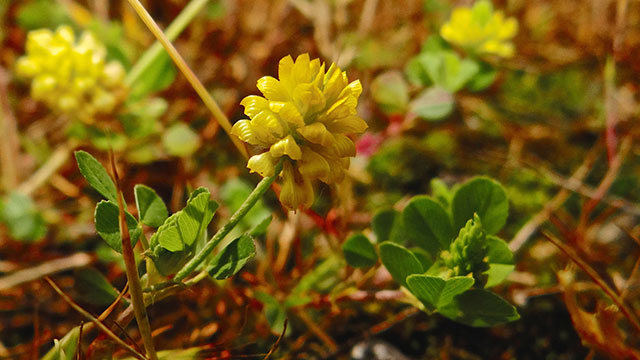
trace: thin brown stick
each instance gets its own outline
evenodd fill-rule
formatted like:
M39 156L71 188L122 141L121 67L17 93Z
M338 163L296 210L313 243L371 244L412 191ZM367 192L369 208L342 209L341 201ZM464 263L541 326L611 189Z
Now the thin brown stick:
M82 360L83 356L82 347L82 342L83 334L84 322L81 322L80 326L79 327L79 332L76 350L76 359L78 360Z
M123 195L121 189L119 176L115 164L113 152L110 152L111 165L118 195L117 197L119 210L119 226L122 243L122 251L132 304L134 308L134 312L139 330L141 335L147 356L152 360L158 360L151 333L151 329L145 305L139 276L129 232L125 217Z
M610 162L608 170L593 194L592 198L583 206L580 221L581 226L586 226L589 216L594 209L602 200L617 177L621 166L625 157L631 149L632 141L631 136L626 136L621 143L619 149Z
M628 320L635 327L637 331L640 331L640 319L636 313L632 310L616 292L616 291L609 286L594 269L579 256L574 250L567 246L553 235L547 232L543 232L543 235L552 243L562 251L579 267L598 285L617 306Z
M52 287L72 308L91 321L101 330L109 337L128 351L137 358L141 360L146 360L146 357L137 351L121 339L116 335L106 326L91 314L78 305L57 286L48 276L44 278Z
M285 319L283 326L283 329L280 335L274 344L266 355L263 359L263 360L267 360L278 347L281 341L284 337L286 333L288 323L288 319Z
M187 79L194 89L222 127L229 136L236 147L245 158L248 158L248 153L244 144L237 138L231 134L231 125L227 117L216 102L185 61L144 7L138 0L128 0L130 4L134 9L138 15L160 43L161 43L176 65Z

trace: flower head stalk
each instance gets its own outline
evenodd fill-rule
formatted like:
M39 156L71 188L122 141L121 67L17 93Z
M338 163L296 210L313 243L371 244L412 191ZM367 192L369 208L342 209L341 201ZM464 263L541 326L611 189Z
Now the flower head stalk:
M44 102L56 112L68 114L90 124L97 113L109 113L115 108L118 98L117 93L122 91L125 72L121 64L115 61L106 62L106 48L99 43L93 34L85 31L76 42L74 31L68 26L61 26L54 32L48 29L42 29L29 32L26 45L26 55L18 59L15 70L20 76L32 79L31 94L33 98Z
M472 53L496 55L503 57L512 57L514 52L514 47L510 40L516 35L518 28L518 24L516 18L505 18L503 11L494 11L492 3L488 0L479 0L471 8L467 7L458 7L453 10L450 20L441 27L440 32L442 37L448 41L461 47Z
M281 203L288 208L310 207L314 198L312 182L317 179L329 185L341 182L349 166L350 160L356 153L355 144L346 134L365 132L367 123L357 115L356 108L362 87L358 80L349 83L346 73L332 63L327 70L318 58L311 60L308 54L302 54L294 61L290 55L279 61L279 80L268 75L258 80L257 86L264 96L247 96L241 102L249 119L237 121L232 128L232 134L263 151L249 159L247 167L265 177L274 175L275 164L285 156L281 177L283 182L280 197Z

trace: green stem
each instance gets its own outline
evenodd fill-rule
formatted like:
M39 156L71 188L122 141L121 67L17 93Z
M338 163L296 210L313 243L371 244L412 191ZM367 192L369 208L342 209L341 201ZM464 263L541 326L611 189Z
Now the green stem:
M181 281L195 270L203 263L212 251L233 229L253 207L262 196L266 192L282 170L282 159L276 166L275 172L273 176L264 178L258 183L256 187L246 199L240 207L231 217L227 223L208 241L203 249L193 258L186 264L182 268L175 276L173 280L177 282Z
M169 26L166 30L165 35L170 41L174 41L182 32L195 16L201 13L202 8L206 5L209 0L192 0L187 5ZM164 51L162 44L157 40L140 58L136 64L131 69L128 73L125 79L125 83L129 86L133 85L140 77L143 73Z

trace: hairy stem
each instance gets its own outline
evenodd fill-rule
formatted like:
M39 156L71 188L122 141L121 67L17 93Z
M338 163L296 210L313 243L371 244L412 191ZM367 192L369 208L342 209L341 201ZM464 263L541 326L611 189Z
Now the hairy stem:
M174 277L174 281L179 282L199 267L206 259L212 251L231 231L244 217L253 207L262 196L270 187L282 170L282 160L276 165L276 170L274 175L270 177L266 177L262 179L236 212L232 215L228 222L221 228L217 232L206 244L202 250L184 266Z

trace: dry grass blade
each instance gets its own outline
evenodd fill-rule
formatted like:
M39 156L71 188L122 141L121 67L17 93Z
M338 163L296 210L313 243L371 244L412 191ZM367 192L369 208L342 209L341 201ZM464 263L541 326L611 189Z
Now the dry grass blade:
M115 334L111 330L95 317L77 304L60 289L49 277L45 277L45 279L52 287L72 308L91 321L110 338L134 355L137 359L146 360L145 356L137 351L132 347L126 343Z
M144 7L138 0L128 0L131 5L141 19L157 39L161 43L176 65L184 75L205 104L212 113L220 125L230 137L235 146L245 158L248 158L248 153L245 145L241 142L235 136L231 135L231 125L228 118L220 108L216 101L212 97L184 60L177 50L169 40Z
M633 326L635 327L637 331L640 331L640 320L637 315L624 301L602 278L592 267L583 260L580 257L575 251L563 243L553 235L547 232L543 232L543 235L552 243L562 251L579 267L607 294Z
M67 257L51 260L30 268L19 270L7 276L0 278L0 291L6 290L15 286L44 277L50 275L63 271L88 265L93 261L92 257L88 254L84 253L78 253Z

